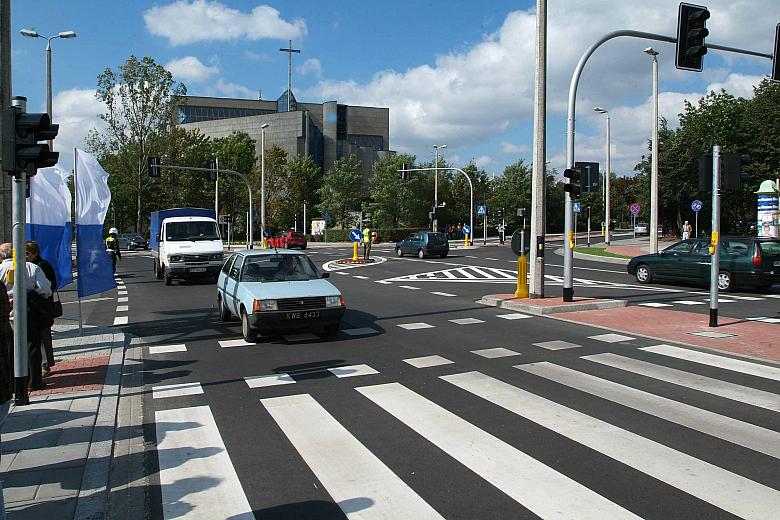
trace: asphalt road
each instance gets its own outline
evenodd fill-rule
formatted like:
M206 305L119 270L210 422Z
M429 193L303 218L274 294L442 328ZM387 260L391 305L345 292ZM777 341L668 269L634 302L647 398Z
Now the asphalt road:
M340 270L332 261L350 255L348 248L318 248L308 251L317 264L332 271L331 281L343 291L348 307L338 339L328 341L311 334L289 334L246 345L241 339L239 322L219 322L213 283L176 283L168 288L153 277L148 253L127 253L118 270L128 301L102 300L81 304L87 320L105 326L126 315L124 330L146 344L144 365L146 437L150 444L151 518L480 518L772 518L780 508L780 369L760 363L733 364L727 356L694 360L678 357L696 351L618 335L545 317L528 317L473 303L482 295L514 291L513 256L508 246L454 252L445 259L396 258L389 246L375 245L376 264ZM705 300L706 289L636 285L620 265L575 261L576 295L625 298L635 303ZM758 300L737 299L727 314L740 317L776 315L777 300L763 296ZM547 255L548 294L560 294L561 256ZM694 311L707 305L669 303Z

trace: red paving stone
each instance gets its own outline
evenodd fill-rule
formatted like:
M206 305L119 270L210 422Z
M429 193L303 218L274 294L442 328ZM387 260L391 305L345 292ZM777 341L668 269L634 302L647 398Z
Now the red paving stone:
M32 391L30 395L43 395L95 390L101 390L104 382L110 356L102 356L104 357L83 358L70 361L58 361L49 376L43 379L47 386L44 390Z
M714 328L708 326L710 316L706 314L631 306L616 309L559 313L549 316L555 318L587 325L594 325L629 334L645 335L664 341L682 343L780 362L780 329L777 325L720 316L718 320L719 326ZM725 338L709 338L689 334L706 330L735 335Z

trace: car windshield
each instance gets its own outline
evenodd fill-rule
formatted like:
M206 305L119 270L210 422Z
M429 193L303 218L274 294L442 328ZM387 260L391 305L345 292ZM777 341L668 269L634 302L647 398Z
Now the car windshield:
M171 222L166 225L166 240L171 241L187 241L210 240L218 240L219 238L215 222L205 221L188 221L186 222Z
M247 257L240 281L249 282L305 281L320 278L320 273L308 257L304 255L287 254L289 255L259 255Z

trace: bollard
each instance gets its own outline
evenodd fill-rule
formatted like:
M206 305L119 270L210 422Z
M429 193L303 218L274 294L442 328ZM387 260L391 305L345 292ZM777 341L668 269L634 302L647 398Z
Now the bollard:
M353 256L352 261L358 262L357 261L359 260L358 251L358 244L357 242L353 242Z
M527 277L527 258L525 254L518 257L517 266L517 286L515 294L515 298L529 298L529 293Z
M469 247L469 234L467 233L463 236L465 236L465 240L464 245L465 247Z

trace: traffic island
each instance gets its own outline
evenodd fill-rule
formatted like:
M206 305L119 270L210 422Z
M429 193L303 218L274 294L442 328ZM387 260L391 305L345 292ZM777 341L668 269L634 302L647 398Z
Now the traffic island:
M360 259L355 260L351 258L346 258L344 259L339 259L335 261L335 263L345 265L343 264L352 265L361 265L373 263L376 261L372 258L367 259L358 258Z
M476 303L536 315L545 315L568 312L599 310L621 308L627 305L626 300L577 297L571 302L564 302L562 297L528 298L515 298L514 293L508 294L496 294L484 296Z

